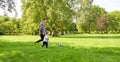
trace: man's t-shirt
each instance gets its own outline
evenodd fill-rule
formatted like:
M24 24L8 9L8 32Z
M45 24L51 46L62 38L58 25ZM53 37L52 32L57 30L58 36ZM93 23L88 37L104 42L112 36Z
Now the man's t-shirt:
M42 21L40 24L40 29L39 27L40 34L45 34L45 30L44 23Z

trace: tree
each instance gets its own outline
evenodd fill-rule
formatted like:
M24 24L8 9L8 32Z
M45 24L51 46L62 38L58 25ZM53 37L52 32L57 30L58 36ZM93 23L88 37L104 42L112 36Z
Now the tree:
M21 30L20 31L20 26L19 22L20 24L20 19L12 18L11 18L7 16L1 16L0 19L0 33L5 34L9 34L9 35L13 34L14 35L20 32Z
M22 16L23 26L22 24L23 28L24 28L30 25L29 24L29 23L33 24L32 23L36 24L36 26L39 26L39 24L44 17L46 17L48 21L46 22L49 22L45 25L47 25L46 28L51 31L51 32L53 36L57 36L60 31L63 35L66 31L66 33L71 31L70 28L71 30L71 26L73 23L73 17L76 17L78 21L80 18L82 13L82 16L87 13L88 7L89 9L91 5L93 0L22 0L23 5L22 8L23 15ZM31 31L32 30L28 31L28 29L26 30L28 33L31 32ZM25 31L25 29L22 30ZM26 26L23 25L28 25ZM33 27L29 28L30 29ZM37 28L36 30L38 30Z
M97 21L96 26L97 31L102 33L104 33L102 34L107 33L107 28L108 24L107 20L107 16L103 15L104 16L99 17Z
M112 33L120 33L120 26L119 28L120 24L120 11L114 11L112 12L107 14L108 18L108 30Z
M36 24L37 25L33 27L39 26L39 24L44 17L48 18L47 19L47 23L48 21L47 25L47 29L51 31L53 34L53 36L57 36L60 31L64 31L67 30L68 26L71 26L68 24L72 23L72 18L74 11L73 9L72 11L70 4L69 5L69 0L43 0L45 1L41 0L26 0L28 1L22 0L23 5L22 7L23 15L22 17L23 25L22 25L23 27L24 29L23 30L24 32L26 28L28 26L29 26L29 23L33 24L32 23ZM24 25L28 25L27 26L24 26ZM28 32L28 29L26 31ZM31 31L31 30L29 31L30 33ZM31 29L30 27L29 29ZM36 30L38 30L37 28Z
M82 26L81 24L84 24L84 23L86 20L85 19L86 19L86 16L90 13L88 11L89 11L89 9L92 5L93 0L76 0L77 5L79 5L79 6L75 6L76 9L76 14L75 16L77 21L76 20L77 28L79 32L82 32L84 27L85 28L84 30L86 31L86 29L85 26ZM85 24L86 24L86 23Z
M95 5L92 5L90 8L89 7L85 13L82 14L84 15L80 15L82 16L78 19L80 20L77 20L77 26L79 31L81 32L90 33L96 31L97 27L96 29L96 25L97 21L96 23L97 19L98 19L102 16L108 13L105 11L105 9Z
M15 1L13 0L0 0L0 9L1 7L4 11L4 15L7 15L8 14L7 11L11 12L9 13L15 12L16 15L14 16L17 16L17 12L15 6L16 8Z

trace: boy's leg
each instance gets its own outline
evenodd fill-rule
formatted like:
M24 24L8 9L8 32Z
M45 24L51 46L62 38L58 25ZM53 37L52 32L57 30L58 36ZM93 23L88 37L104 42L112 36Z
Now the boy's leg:
M48 42L46 42L46 48L48 48Z
M44 48L42 47L47 43L43 42L43 45L40 47Z

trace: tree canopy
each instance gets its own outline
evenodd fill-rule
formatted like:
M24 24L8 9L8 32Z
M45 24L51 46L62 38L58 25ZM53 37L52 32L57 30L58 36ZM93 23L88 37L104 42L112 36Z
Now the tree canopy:
M0 34L12 34L17 33L28 34L35 35L39 33L39 25L41 21L45 18L47 19L47 23L45 25L46 29L54 36L58 36L56 35L60 34L64 35L66 33L120 33L120 27L119 29L120 23L120 11L107 12L104 8L100 7L97 5L92 5L93 0L21 0L23 5L22 6L22 18L19 19L15 18L11 18L7 16L7 11L12 12L16 12L15 5L15 0L0 0L0 8L4 9L5 15L6 16L0 16Z
M23 29L24 30L26 29L27 30L27 27L25 26L24 25L30 26L26 24L28 24L32 22L33 23L36 24L36 27L30 30L31 33L31 30L34 32L36 31L33 31L34 29L36 30L38 30L38 27L37 26L39 25L40 21L42 21L43 18L47 18L47 21L48 23L47 23L47 26L46 26L49 31L51 31L53 33L54 36L57 36L58 33L61 32L62 34L64 34L64 32L68 32L68 31L71 32L71 31L74 31L70 29L72 24L73 24L73 17L79 14L79 11L84 11L85 9L88 8L88 6L90 6L91 3L92 2L92 0L22 0L23 6L22 6L22 11L24 14L23 14L23 18L22 19L25 24L23 25L23 28L25 28L25 29ZM35 29L37 27L37 29ZM74 28L76 28L75 26ZM85 3L83 4L83 3ZM84 9L82 10L82 9ZM32 27L32 26L30 25Z

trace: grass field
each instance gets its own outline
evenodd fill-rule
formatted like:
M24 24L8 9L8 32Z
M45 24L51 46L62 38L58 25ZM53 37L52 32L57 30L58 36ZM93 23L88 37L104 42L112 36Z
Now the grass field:
M39 39L39 36L0 36L0 62L120 62L120 34L70 34L66 35L57 37L52 37L50 36L49 48L40 48L40 47L42 44L42 42L37 44L35 47L33 44L33 42ZM62 47L58 46L58 42L59 43L62 42L64 46Z

